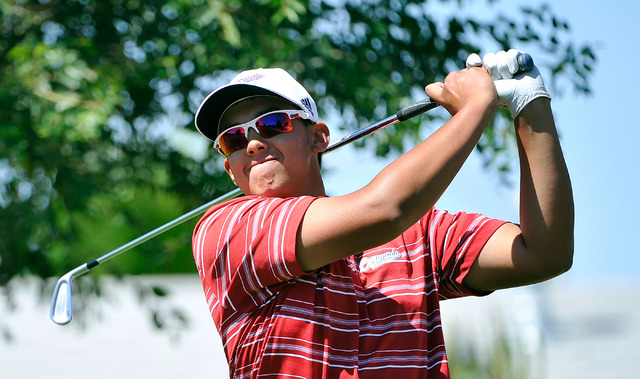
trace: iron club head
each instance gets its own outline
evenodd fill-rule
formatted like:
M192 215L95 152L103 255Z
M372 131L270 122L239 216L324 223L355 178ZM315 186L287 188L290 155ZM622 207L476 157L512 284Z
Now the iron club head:
M58 280L53 295L50 312L50 318L55 324L64 325L70 323L73 315L71 284L74 276L80 276L101 263L113 258L134 247L202 213L214 205L238 196L243 192L237 188L161 226L98 258L88 262L67 273ZM394 115L352 133L329 146L325 151L328 152L392 124L412 118L439 105L429 99L425 99L402 109Z
M60 278L56 284L52 300L50 312L50 317L55 324L66 325L71 321L73 314L72 300L71 281L72 272L70 272Z
M99 263L93 261L92 262L86 263L72 270L60 278L57 283L54 291L50 311L50 317L55 324L66 325L71 321L73 315L72 296L72 281L74 277L84 274L91 268Z

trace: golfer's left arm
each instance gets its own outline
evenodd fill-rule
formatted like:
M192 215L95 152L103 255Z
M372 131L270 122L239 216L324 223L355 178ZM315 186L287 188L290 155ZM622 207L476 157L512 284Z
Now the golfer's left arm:
M568 270L572 266L573 254L574 208L571 185L548 98L538 98L529 103L515 119L515 123L521 172L520 185L520 225L506 224L499 228L484 247L464 280L464 284L474 290L492 290L535 283L552 278Z

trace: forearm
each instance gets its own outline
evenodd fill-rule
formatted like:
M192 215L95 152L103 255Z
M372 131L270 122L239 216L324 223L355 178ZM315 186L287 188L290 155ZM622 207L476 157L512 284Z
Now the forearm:
M389 205L389 214L397 214L398 218L392 222L397 228L396 232L400 232L415 222L431 208L449 185L476 145L486 127L493 118L497 102L494 84L485 70L477 68L472 68L449 74L443 83L432 83L425 88L427 95L433 100L439 103L451 113L452 117L447 123L409 153L397 160L371 182L383 191L374 192ZM387 188L398 188L391 194Z
M520 194L520 222L522 237L529 253L535 255L540 269L553 276L565 271L571 266L573 250L574 209L571 183L561 148L550 105L550 99L540 98L530 103L515 120L521 171Z
M427 95L447 109L453 116L449 121L427 139L388 166L365 187L353 193L338 197L317 199L308 209L303 220L298 237L296 254L301 267L307 271L389 241L401 234L408 227L419 220L435 203L454 177L475 146L483 131L493 117L497 103L494 84L485 70L475 68L457 73L450 73L443 83L432 83L425 88Z
M494 112L495 102L491 106L475 104L463 108L442 127L426 140L388 166L365 187L348 195L318 199L309 207L302 224L297 245L297 255L300 266L306 271L312 270L334 261L392 240L426 213L442 194L473 149Z
M496 105L490 106L480 102L480 104L468 104L453 116L449 121L422 143L402 157L395 161L379 174L371 184L376 186L382 201L394 209L388 211L392 214L394 210L399 214L397 225L399 230L403 230L414 222L431 208L449 185L475 147L484 130L493 117ZM393 192L388 190L394 188Z

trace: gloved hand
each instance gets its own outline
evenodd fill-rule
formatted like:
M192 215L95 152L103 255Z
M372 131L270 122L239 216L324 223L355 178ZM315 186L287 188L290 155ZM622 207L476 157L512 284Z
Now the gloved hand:
M467 59L467 67L477 67L484 65L494 82L498 97L498 105L509 109L514 118L533 100L539 97L544 97L551 98L546 89L538 69L534 66L532 70L521 73L517 73L519 68L518 57L523 52L513 49L506 51L501 51L495 54L491 53L486 54L482 60L477 54L471 54Z

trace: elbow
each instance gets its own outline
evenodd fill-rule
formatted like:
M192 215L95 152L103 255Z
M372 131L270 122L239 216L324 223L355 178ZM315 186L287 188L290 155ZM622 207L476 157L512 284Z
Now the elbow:
M558 262L557 265L558 275L562 274L568 271L572 268L573 264L574 250L574 244L573 233L570 233L567 237L563 239L564 243L559 244L557 250L556 254Z
M559 276L567 272L572 268L573 264L573 246L561 249L554 249L553 253L550 259L547 259L545 266L546 275L551 278Z
M573 265L574 249L574 243L573 232L571 229L563 230L559 233L535 233L533 237L526 238L524 233L521 235L525 248L528 252L530 258L533 259L532 266L538 277L543 280L554 278L565 273L571 269ZM526 235L532 235L532 232Z
M556 270L555 276L558 276L563 274L567 272L572 268L573 264L573 254L571 253L572 254L567 254L567 256L562 259L557 263L555 268Z
M564 255L560 266L561 274L566 272L570 270L571 269L573 265L573 261L574 251L573 246L571 246Z

